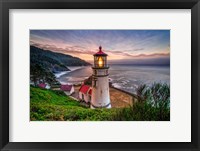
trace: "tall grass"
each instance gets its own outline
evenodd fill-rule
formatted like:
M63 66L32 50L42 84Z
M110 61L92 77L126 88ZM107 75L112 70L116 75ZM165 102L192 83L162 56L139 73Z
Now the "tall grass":
M154 83L152 86L142 85L138 88L136 92L137 94L137 102L134 102L133 105L128 108L125 108L118 111L114 118L114 120L118 120L139 121L169 121L170 119L170 89L168 85L166 84Z

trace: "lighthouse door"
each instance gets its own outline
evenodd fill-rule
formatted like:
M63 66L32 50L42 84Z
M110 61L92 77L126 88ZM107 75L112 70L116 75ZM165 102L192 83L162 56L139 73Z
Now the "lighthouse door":
M82 94L82 99L84 102L84 94Z

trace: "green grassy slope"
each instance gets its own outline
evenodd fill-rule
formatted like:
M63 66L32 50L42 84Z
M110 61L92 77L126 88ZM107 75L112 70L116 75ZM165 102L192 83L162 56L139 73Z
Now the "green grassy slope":
M85 121L91 120L95 121L102 120L111 120L112 117L115 112L115 109L111 110L107 109L101 109L93 110L82 106L76 101L70 98L63 93L58 91L47 90L33 87L31 87L30 90L30 113L31 111L30 117L32 121L36 120L36 121L40 120L45 121L52 121L56 120L63 121L63 120L68 121L68 120L73 121L81 120L82 121L87 120Z
M93 109L87 108L83 106L78 102L65 95L64 93L59 91L47 90L34 87L30 87L30 117L31 121L163 121L170 120L170 109L162 109L158 107L154 107L149 104L144 102L140 102L136 103L128 108L114 109L116 108L108 109Z

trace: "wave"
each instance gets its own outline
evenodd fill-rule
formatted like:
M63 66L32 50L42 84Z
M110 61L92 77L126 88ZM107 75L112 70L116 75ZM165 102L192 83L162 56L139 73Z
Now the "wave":
M56 73L54 74L56 78L62 77L61 76L66 74L72 71L61 71L63 72Z
M76 70L83 68L85 66L67 66L67 68L71 71L64 71L57 73L54 74L56 78L60 78L60 77L69 73Z
M121 88L123 87L119 84L121 83L113 83L112 86L116 88Z

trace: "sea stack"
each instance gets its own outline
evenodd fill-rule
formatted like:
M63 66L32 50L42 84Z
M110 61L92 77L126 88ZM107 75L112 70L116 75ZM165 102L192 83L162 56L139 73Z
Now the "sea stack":
M99 51L93 55L94 57L94 65L92 68L93 72L92 79L92 90L91 107L92 109L101 108L111 108L110 100L109 85L109 81L108 77L109 75L108 70L109 68L107 64L107 57L108 55L102 51L102 47L100 45L99 50Z

